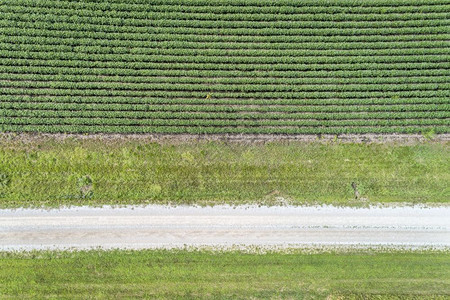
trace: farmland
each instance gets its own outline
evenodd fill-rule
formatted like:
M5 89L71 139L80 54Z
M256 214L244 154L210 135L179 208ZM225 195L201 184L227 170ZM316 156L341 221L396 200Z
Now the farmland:
M215 298L383 299L447 299L450 293L448 206L450 199L450 0L1 0L0 11L0 298L149 298L168 299Z
M191 0L180 1L163 0L112 0L106 1L5 0L0 3L0 131L19 132L84 133L301 134L384 133L450 133L450 2L446 0L321 1Z

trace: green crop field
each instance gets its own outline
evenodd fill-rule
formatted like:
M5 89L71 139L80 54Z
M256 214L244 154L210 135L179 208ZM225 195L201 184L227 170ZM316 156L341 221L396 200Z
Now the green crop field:
M282 133L286 134L401 133L450 133L450 0L334 0L288 0L110 0L106 1L4 0L0 2L0 132L147 133Z

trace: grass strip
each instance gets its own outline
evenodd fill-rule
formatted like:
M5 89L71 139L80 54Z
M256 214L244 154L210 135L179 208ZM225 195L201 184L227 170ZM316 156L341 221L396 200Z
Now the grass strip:
M366 205L371 204L400 202L432 204L437 203L448 203L450 197L448 164L449 154L448 142L403 145L390 142L383 144L347 144L336 142L319 143L283 142L257 143L236 143L199 141L183 141L182 137L171 142L153 142L143 139L116 139L105 136L86 139L49 137L27 138L25 134L15 138L12 134L0 136L0 207L54 207L66 205L179 204L242 204L249 203L270 204L288 203L296 205L305 204ZM352 181L356 184L358 193L352 188Z
M245 253L241 251L214 251L196 250L192 251L182 250L106 251L97 250L74 252L53 252L49 251L33 252L0 253L0 297L77 299L98 298L166 298L170 299L189 298L246 298L369 299L444 299L450 295L450 260L447 252L394 252L374 253L361 251L345 253L308 253L304 251L295 251L291 253L268 252L264 253Z

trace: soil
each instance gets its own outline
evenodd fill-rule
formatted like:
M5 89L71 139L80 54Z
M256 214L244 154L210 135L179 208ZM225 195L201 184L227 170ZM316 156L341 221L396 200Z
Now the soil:
M225 134L201 135L179 134L57 134L35 133L0 133L0 144L5 141L14 142L30 143L54 140L55 142L69 140L97 140L107 142L118 143L134 141L139 142L154 142L168 144L174 144L217 141L215 142L248 143L288 142L323 143L368 143L387 144L391 143L409 145L427 142L438 143L445 143L450 142L450 134L436 134L431 139L419 134L363 134L359 135L355 134L325 135L277 135Z

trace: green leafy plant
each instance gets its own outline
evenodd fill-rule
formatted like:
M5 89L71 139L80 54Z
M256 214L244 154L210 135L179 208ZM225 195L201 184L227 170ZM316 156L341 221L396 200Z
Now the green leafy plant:
M11 178L10 177L7 173L0 172L0 190L7 188L9 186L11 182Z
M10 184L11 183L11 179L9 175L5 173L1 172L0 173L0 198L4 198L6 194L6 190Z
M91 177L87 175L83 176L78 178L77 183L79 190L79 196L82 198L92 198L93 196L93 181Z
M423 133L424 138L429 141L435 138L436 133L434 129L433 128Z
M0 188L5 188L10 185L11 181L11 179L9 175L5 173L0 173Z

